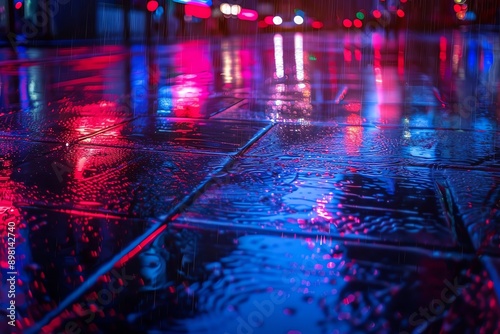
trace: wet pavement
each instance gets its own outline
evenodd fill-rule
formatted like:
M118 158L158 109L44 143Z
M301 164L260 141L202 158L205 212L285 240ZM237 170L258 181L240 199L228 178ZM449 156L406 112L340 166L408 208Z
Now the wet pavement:
M378 33L290 33L182 41L171 45L119 47L27 48L0 51L0 206L2 239L1 262L2 291L1 295L2 333L210 333L230 334L399 333L500 333L500 131L500 37L494 34L451 31L434 35L405 32L397 36ZM9 304L15 299L15 327L9 324ZM12 246L15 233L15 263L8 260L8 246ZM15 298L8 296L15 286Z

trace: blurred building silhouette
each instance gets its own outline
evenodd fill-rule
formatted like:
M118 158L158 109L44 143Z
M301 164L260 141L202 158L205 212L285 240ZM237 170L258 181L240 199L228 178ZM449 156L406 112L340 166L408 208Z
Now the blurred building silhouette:
M94 0L82 1L60 0L0 0L0 33L6 41L18 40L61 39L98 39L108 43L119 42L126 40L140 41L150 37L157 41L184 36L208 36L258 32L257 21L237 19L235 15L223 15L219 8L224 3L258 11L260 20L263 15L288 15L298 10L319 21L323 29L345 29L343 21L360 19L352 29L365 29L379 26L388 29L405 28L429 31L465 26L486 26L498 29L500 25L500 11L497 0L465 0L460 4L456 4L454 0L357 0L350 1L340 0L318 0L314 1L296 0L291 1L271 0L213 0L208 13L209 17L188 15L185 4L171 0ZM155 3L148 10L149 2ZM375 10L382 14L378 18Z

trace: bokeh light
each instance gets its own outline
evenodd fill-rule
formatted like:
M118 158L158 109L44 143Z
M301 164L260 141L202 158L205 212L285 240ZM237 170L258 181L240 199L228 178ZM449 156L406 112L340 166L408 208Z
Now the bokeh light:
M220 11L225 15L230 15L231 13L231 5L227 3L224 3L220 5Z
M304 23L304 19L301 16L297 15L296 15L293 20L294 20L294 23L298 25L302 25Z
M274 16L273 19L273 24L277 25L281 25L283 23L283 19L279 16Z
M159 6L159 3L156 1L148 1L147 6L147 10L151 12L155 11Z
M311 25L312 27L312 28L316 29L320 29L323 28L324 24L320 21L313 21Z

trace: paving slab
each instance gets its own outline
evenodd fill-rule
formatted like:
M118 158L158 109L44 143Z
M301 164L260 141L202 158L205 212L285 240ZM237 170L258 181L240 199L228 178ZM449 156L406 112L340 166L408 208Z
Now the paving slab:
M232 154L236 154L265 133L272 126L269 122L261 121L209 120L183 118L155 117L140 117L122 126L115 131L106 132L83 141L84 144L147 150L182 152L198 152Z
M126 107L120 106L112 102L103 100L99 102L82 105L75 104L69 100L64 100L45 107L43 106L31 108L10 113L0 117L0 137L9 138L45 142L50 142L63 144L76 142L104 130L113 128L132 119L130 114Z
M288 33L182 41L167 45L117 47L19 48L19 55L1 52L0 151L0 226L2 233L16 233L17 331L29 333L256 333L414 333L499 332L499 277L498 248L499 104L497 62L500 40L493 34L470 35L457 30L428 35L412 33L385 36L377 31L366 33ZM9 277L8 247L2 247L0 312L7 317Z
M152 151L135 151L130 149L110 147L93 147L82 145L75 145L52 152L46 156L21 163L9 178L14 184L19 203L25 206L56 208L97 212L125 217L144 218L160 217L169 213L172 208L186 197L201 183L225 163L225 157L220 155L207 155L192 153L172 153Z
M255 233L235 232L228 229L202 229L171 226L154 241L152 245L119 269L132 279L108 301L104 297L114 279L111 273L106 274L87 294L76 300L43 328L42 332L59 333L65 328L93 333L127 330L135 333L147 330L174 333L321 333L328 332L377 333L381 332L404 333L421 330L425 332L442 331L446 333L479 327L483 330L495 332L500 312L496 299L490 299L491 285L481 285L476 278L488 281L488 274L470 264L467 256L452 254L438 256L414 249L366 247L361 245L291 235L277 236ZM477 323L476 314L482 321Z
M500 170L496 169L495 170L483 171L470 170L462 171L450 170L446 172L446 184L448 185L451 198L455 207L456 215L468 232L474 246L479 253L499 257L500 253L500 191L499 186ZM500 271L500 266L496 269Z
M121 252L154 225L154 221L127 218L99 213L70 210L20 207L14 205L2 207L2 234L10 227L14 226L12 232L16 254L16 262L11 266L2 260L1 273L2 279L15 277L16 327L20 331L34 324L56 308L78 288L86 284L88 278L94 274L104 264ZM11 302L8 298L9 284L2 284L2 296L0 301L3 314ZM2 242L1 254L3 259L7 259L7 237ZM2 331L11 333L12 327L6 326L6 322L2 322Z

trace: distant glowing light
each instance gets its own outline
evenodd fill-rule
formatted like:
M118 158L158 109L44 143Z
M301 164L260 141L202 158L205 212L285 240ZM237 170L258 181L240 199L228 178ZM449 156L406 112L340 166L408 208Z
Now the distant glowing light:
M283 19L279 16L274 16L273 19L273 24L277 25L281 25L283 23Z
M191 16L204 19L212 17L211 16L211 9L209 6L196 4L186 4L185 7L185 14Z
M362 21L358 19L355 19L354 22L353 21L355 27L357 28L361 28L363 25Z
M23 4L21 3L23 2L18 2L15 4L15 8L19 10L20 9L21 9Z
M241 10L241 6L237 5L231 5L231 15L232 15L236 16L240 14Z
M151 12L153 12L159 7L159 3L156 1L149 1L147 4L147 10Z
M396 13L398 17L403 18L405 16L405 12L403 10L399 9L398 9Z
M343 24L344 27L348 28L352 27L352 21L348 19L344 19Z
M378 10L374 10L373 13L372 13L375 18L378 19L382 17L382 13Z
M212 0L171 0L174 2L185 4L194 4L210 6L212 5Z
M258 15L257 11L249 9L241 8L241 10L238 16L239 19L249 21L253 21L257 20L258 16Z
M313 21L311 25L312 27L312 28L316 29L320 29L324 26L322 22L318 21Z
M401 3L406 3L408 1L406 0L400 0Z
M457 4L456 3L453 7L453 8L456 13L460 12L462 8L461 9L461 5Z
M456 14L457 18L460 20L464 20L465 18L466 13L462 11L457 13Z
M295 9L294 11L296 15L303 17L305 16L305 12L304 11L299 9Z
M362 20L366 17L365 16L362 12L358 12L357 14L356 12L356 17L361 20Z
M220 11L225 15L230 15L231 13L231 5L227 3L224 3L220 5Z
M161 17L163 15L164 11L163 7L161 6L159 7L158 7L156 11L155 10L154 14L156 17Z
M468 11L465 16L466 21L467 20L472 20L470 21L476 20L477 16L474 12L470 11Z
M302 25L304 22L304 20L302 16L296 15L293 20L295 24L300 25Z
M466 2L466 0L454 0L454 2L458 4L462 4Z
M272 16L267 16L264 18L264 22L268 25L273 25L274 23L273 21L274 17Z

